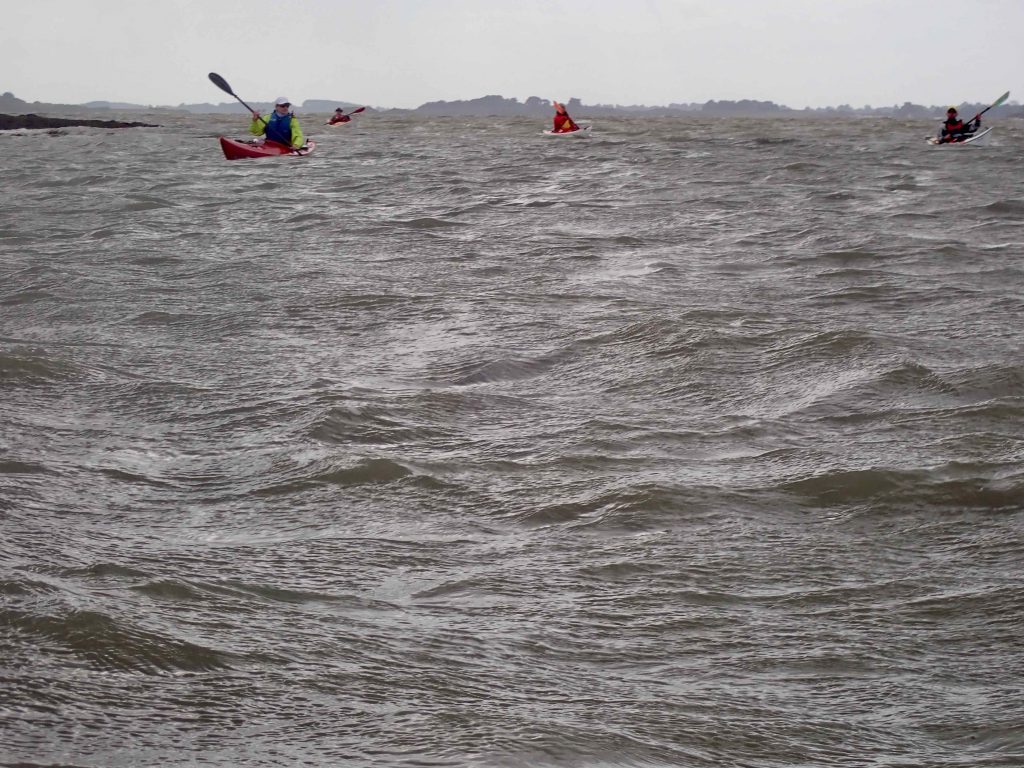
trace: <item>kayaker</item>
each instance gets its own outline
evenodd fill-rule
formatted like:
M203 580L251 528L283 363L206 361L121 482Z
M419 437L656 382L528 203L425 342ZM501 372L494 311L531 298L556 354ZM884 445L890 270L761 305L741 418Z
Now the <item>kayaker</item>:
M574 122L567 112L565 106L557 101L552 101L556 111L553 120L553 132L560 133L578 130L579 126Z
M940 136L940 142L945 143L955 142L963 139L973 134L980 126L980 115L976 117L965 125L963 121L959 118L957 109L952 106L948 108L945 122L943 124Z
M335 111L328 124L332 125L334 124L350 122L352 118L348 115L344 115L342 108L338 107Z
M264 119L257 110L252 112L253 119L249 129L251 134L258 136L263 134L269 140L298 149L304 145L305 141L299 122L295 116L290 110L290 101L284 96L275 99L275 109L268 119Z

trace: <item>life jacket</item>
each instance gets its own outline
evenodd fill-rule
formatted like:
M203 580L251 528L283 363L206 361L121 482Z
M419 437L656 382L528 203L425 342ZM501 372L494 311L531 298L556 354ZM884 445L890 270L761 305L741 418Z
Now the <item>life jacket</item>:
M962 132L964 127L963 121L958 117L947 117L945 124L945 130L949 133L955 133Z
M267 139L290 146L292 142L291 121L293 114L289 112L286 116L281 116L275 111L270 115L265 128L265 135Z

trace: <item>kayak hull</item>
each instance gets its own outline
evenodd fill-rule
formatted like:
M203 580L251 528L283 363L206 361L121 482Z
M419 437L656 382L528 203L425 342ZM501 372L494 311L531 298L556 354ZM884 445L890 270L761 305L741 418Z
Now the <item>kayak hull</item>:
M549 129L542 132L545 136L566 137L572 137L581 138L589 136L592 126L588 124L589 125L580 125L577 129L569 131L554 131Z
M963 140L950 142L942 142L938 137L931 137L927 139L928 144L935 146L954 147L972 145L984 145L987 141L988 137L992 130L990 127Z
M307 155L314 151L316 144L310 139L302 149L295 150L283 144L267 140L248 141L231 139L219 137L220 144L225 156L229 160L283 156L300 156Z

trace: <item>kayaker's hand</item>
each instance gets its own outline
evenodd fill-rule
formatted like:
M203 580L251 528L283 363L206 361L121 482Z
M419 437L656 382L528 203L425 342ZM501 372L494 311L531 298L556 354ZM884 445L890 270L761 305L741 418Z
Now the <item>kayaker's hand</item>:
M261 116L259 112L255 111L252 112L253 120L260 120Z

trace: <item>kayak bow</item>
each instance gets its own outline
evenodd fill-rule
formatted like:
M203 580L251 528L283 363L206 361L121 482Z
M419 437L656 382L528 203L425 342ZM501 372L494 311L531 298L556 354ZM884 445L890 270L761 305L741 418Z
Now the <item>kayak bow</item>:
M549 136L557 136L566 137L570 136L581 137L586 137L590 135L591 125L588 124L582 125L575 129L567 131L556 131L548 129L542 131L543 134Z

